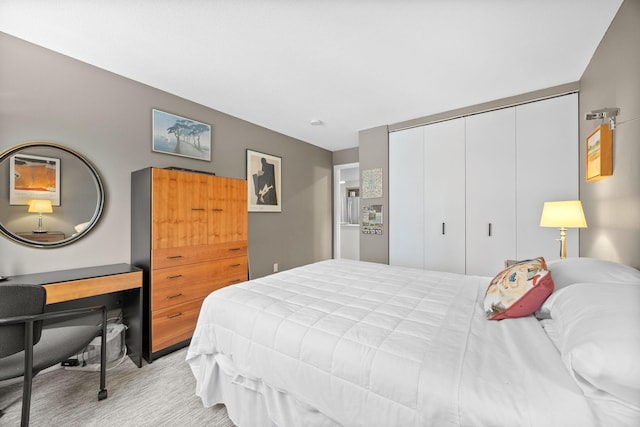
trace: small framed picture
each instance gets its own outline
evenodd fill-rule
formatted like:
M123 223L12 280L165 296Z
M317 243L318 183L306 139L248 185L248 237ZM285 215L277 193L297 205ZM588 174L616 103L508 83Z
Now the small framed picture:
M612 133L609 124L604 124L597 127L586 139L586 182L597 181L601 179L612 175Z
M279 157L250 150L247 150L248 212L281 212L282 208L281 179L281 158Z
M10 170L9 183L10 205L28 205L31 199L35 199L50 200L53 206L60 206L60 193L61 189L60 172L60 159L24 154L16 154L10 158Z
M171 155L194 158L195 159L209 161L211 160L211 127L210 125L162 111L153 109L152 124L152 151Z

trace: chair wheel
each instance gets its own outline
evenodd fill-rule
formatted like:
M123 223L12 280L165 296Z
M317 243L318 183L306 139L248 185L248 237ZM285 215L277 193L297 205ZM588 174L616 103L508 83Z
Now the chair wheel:
M108 397L108 393L106 389L103 389L98 392L98 401L106 399Z

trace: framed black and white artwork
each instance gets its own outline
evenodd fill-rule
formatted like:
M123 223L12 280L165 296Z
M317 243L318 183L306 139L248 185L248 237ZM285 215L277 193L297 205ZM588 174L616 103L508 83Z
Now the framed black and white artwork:
M282 159L279 157L247 149L248 212L282 212L281 173Z

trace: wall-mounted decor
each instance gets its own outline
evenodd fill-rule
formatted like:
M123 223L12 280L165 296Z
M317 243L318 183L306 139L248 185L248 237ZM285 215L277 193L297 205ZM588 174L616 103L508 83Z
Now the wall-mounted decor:
M597 127L586 139L586 182L597 181L601 179L612 175L612 133L609 124L604 124Z
M209 161L211 160L211 127L210 125L176 115L153 109L153 120L152 151L161 153L193 158L195 159Z
M363 206L362 213L362 221L361 230L362 234L383 235L383 205L369 205L367 206Z
M364 170L362 172L361 191L363 199L374 198L379 198L383 196L382 183L382 171L381 167L376 169Z
M23 154L16 154L10 158L9 188L10 202L11 205L28 205L31 199L50 200L53 206L60 206L60 159Z
M282 208L281 193L281 158L279 157L250 150L247 151L248 208L249 212L281 212Z

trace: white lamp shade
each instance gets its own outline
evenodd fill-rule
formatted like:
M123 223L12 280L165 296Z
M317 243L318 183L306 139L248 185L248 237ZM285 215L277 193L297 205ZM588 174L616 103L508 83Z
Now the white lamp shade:
M28 211L30 213L51 213L53 212L51 200L35 199L29 202L29 206Z
M586 228L587 224L586 221L580 200L572 200L570 201L561 201L545 202L543 208L540 223L540 227L573 228Z

